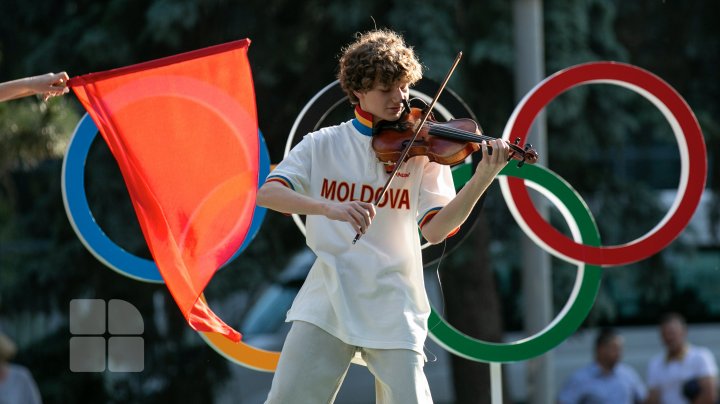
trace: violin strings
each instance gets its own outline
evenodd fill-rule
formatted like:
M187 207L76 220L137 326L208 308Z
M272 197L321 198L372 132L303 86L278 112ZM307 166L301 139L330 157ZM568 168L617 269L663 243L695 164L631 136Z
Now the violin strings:
M458 129L430 122L426 123L426 124L432 132L458 140L477 142L484 140L487 141L495 140L496 138L484 135L479 135L471 133ZM524 150L516 145L509 143L507 144L516 152L524 154Z
M490 141L496 139L485 135L479 135L472 133L467 132L462 130L432 123L428 123L427 126L432 126L431 130L435 131L436 133L445 134L451 136L455 136L458 140L477 141L477 139L482 140Z

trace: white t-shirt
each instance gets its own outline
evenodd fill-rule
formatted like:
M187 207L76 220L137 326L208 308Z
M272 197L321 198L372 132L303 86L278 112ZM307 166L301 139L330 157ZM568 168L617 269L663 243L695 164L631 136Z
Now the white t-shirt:
M675 404L688 402L684 397L682 393L683 384L687 381L694 378L710 376L717 376L718 370L713 354L706 348L689 345L684 357L680 360L667 361L665 353L660 353L653 357L648 366L647 380L649 389L659 388L660 392L660 402L664 404Z
M430 305L424 288L422 259L418 224L447 204L455 195L450 167L430 162L423 155L410 159L402 165L382 201L378 203L372 225L356 244L351 244L356 234L349 223L331 220L322 215L309 215L306 219L306 242L318 257L287 315L287 321L302 320L316 325L350 345L380 349L411 349L421 353L426 336ZM308 134L269 175L267 181L279 181L300 193L314 198L338 201L358 200L373 202L376 194L384 185L388 177L384 167L377 159L371 146L371 137L356 119Z

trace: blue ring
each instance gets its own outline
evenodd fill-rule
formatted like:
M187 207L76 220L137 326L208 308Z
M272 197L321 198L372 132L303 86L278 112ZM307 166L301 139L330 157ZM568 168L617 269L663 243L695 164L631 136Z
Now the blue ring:
M75 232L83 244L97 259L110 268L123 275L136 280L154 283L165 283L154 261L135 256L114 243L102 230L98 225L93 216L88 203L84 185L84 170L89 149L98 132L97 127L88 114L86 113L79 122L71 139L63 161L62 174L62 192L66 213ZM232 261L252 242L263 222L266 212L266 208L256 206L248 233L242 244L224 266ZM262 132L258 130L259 146L259 186L270 172L270 162L269 153Z

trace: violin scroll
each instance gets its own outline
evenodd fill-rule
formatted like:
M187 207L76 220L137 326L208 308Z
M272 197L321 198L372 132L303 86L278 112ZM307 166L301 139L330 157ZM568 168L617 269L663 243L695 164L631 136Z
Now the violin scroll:
M516 166L521 167L527 162L531 164L535 164L539 158L537 151L528 143L521 149L523 153L520 153L521 159ZM518 147L521 140L521 137L516 137L514 144L510 144L512 150L511 154L508 158L508 162L512 159L516 151L512 146Z

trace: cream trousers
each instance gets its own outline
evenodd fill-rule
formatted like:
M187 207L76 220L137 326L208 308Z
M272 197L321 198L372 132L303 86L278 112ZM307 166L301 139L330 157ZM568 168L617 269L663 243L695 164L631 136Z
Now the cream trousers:
M406 349L370 349L348 345L315 325L301 321L294 321L283 347L266 404L316 404L333 403L348 370L353 356L359 351L375 379L376 402L380 404L432 404L432 399L427 380L423 371L424 359L422 355L414 351Z

